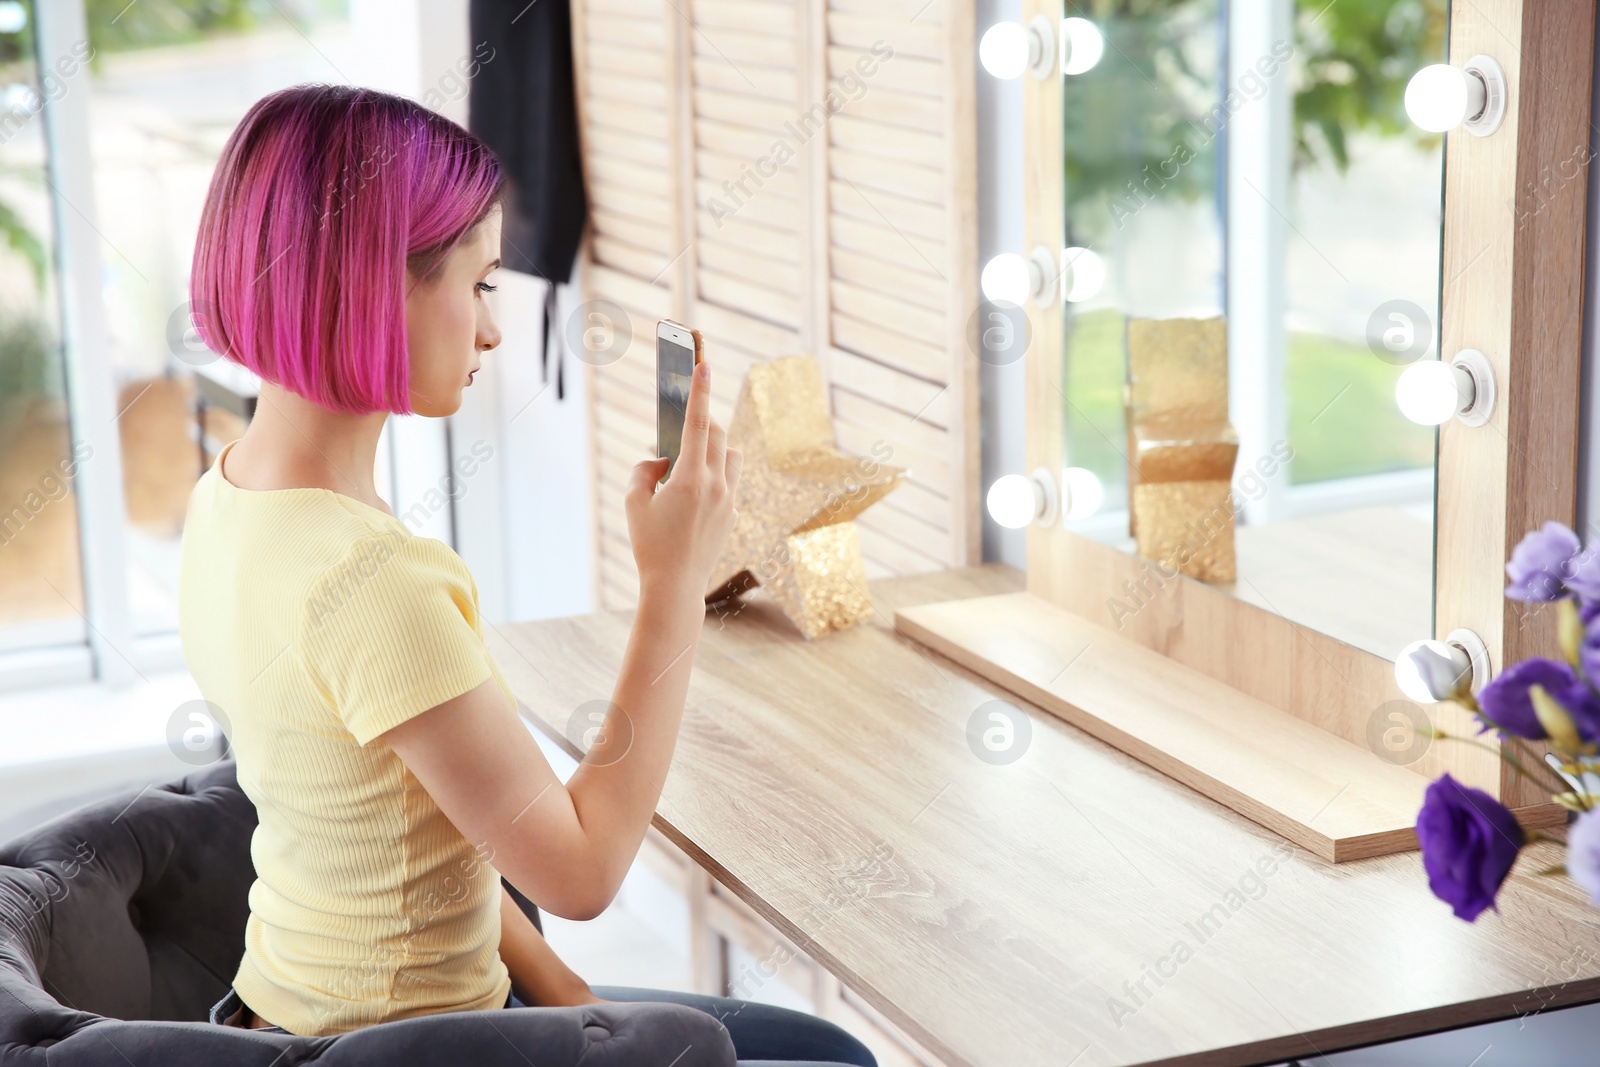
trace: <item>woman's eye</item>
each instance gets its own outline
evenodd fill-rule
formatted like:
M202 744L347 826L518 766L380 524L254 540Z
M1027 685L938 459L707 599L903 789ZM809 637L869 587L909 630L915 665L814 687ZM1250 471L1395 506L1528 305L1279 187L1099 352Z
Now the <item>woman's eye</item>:
M480 282L475 284L479 291L486 292L493 292L497 291L498 287L486 282Z

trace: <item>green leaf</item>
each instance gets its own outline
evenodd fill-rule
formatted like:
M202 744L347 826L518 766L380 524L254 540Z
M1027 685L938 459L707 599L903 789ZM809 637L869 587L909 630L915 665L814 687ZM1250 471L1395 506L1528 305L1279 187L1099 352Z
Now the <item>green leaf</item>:
M42 293L45 289L48 266L46 249L38 237L9 205L0 202L0 241L20 253L30 264L38 289Z

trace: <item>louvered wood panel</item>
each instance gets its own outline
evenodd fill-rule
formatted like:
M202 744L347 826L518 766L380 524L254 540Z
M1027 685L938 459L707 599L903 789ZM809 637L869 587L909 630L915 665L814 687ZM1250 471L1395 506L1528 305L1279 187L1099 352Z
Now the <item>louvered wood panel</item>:
M673 83L677 37L663 0L587 0L573 5L574 55L587 192L590 203L590 233L583 270L586 301L607 301L621 308L633 340L617 361L588 368L596 528L598 601L604 607L626 606L637 598L638 582L627 533L623 500L632 465L654 452L653 343L655 321L673 311L670 270L683 241L673 168L677 159Z
M788 351L794 351L802 318L804 239L806 185L797 160L785 165L773 149L800 108L805 52L795 47L795 35L807 0L703 0L692 9L696 25L696 61L689 72L691 124L696 152L696 180L693 191L696 225L689 306L715 306L735 316L746 316L796 334ZM720 265L732 254L755 252L762 264L759 270L734 272ZM709 354L724 339L696 323L705 335Z
M653 449L654 323L666 315L701 329L713 364L713 414L726 424L744 374L753 364L779 356L811 351L821 363L840 448L865 455L886 444L909 473L908 483L859 520L869 577L971 564L979 559L977 372L965 334L977 291L974 137L974 0L574 0L580 115L593 223L584 263L586 299L612 301L627 313L634 343L620 360L591 369L600 596L604 607L629 607L638 590L622 505L630 468Z

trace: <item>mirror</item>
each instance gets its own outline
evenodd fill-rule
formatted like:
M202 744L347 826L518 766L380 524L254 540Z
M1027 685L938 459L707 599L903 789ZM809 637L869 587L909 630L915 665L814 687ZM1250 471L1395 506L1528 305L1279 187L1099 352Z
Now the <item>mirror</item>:
M1407 641L1432 634L1436 427L1408 421L1396 400L1397 380L1411 362L1438 359L1444 137L1422 130L1406 116L1405 89L1415 71L1446 58L1447 0L1274 0L1260 7L1213 0L1094 0L1067 4L1069 53L1063 68L1066 226L1061 280L1067 529L1138 555L1360 649L1391 659ZM1121 610L1138 611L1142 598L1134 588Z

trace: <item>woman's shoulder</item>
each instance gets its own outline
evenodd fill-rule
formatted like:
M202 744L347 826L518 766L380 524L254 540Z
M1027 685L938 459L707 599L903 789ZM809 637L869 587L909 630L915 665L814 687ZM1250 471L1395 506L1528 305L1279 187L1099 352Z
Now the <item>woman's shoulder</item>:
M457 553L442 541L417 535L400 523L381 524L363 521L343 528L337 538L330 539L327 546L332 553L321 558L317 580L320 586L344 586L354 578L365 580L377 577L380 568L389 580L383 584L398 588L413 587L471 585L471 574Z
M191 498L183 534L183 557L193 571L215 575L251 573L285 591L298 590L309 596L319 588L349 584L353 576L368 579L379 564L399 586L444 582L450 585L471 585L471 578L459 556L440 540L419 536L392 514L332 490L311 487L262 491L241 490L220 479L214 466L200 479Z
M404 522L344 497L331 503L346 512L338 522L337 536L329 539L318 557L317 571L307 597L314 614L317 600L370 599L375 609L404 597L443 597L476 604L477 590L469 569L459 555L443 541L414 533ZM358 591L368 595L354 597Z

